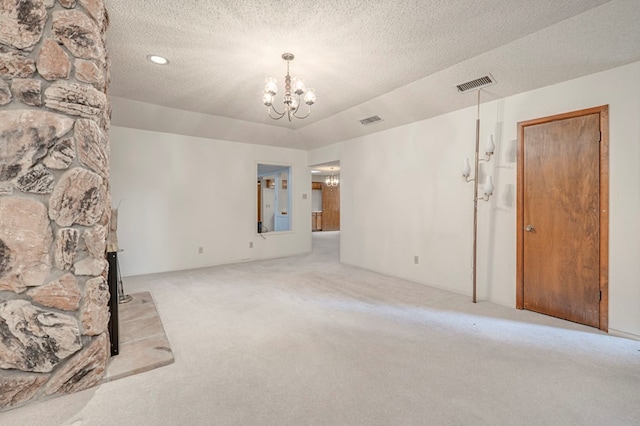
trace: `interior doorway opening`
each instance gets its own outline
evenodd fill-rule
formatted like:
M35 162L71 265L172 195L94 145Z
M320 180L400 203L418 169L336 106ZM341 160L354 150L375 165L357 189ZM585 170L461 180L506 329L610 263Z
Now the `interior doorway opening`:
M311 215L312 227L312 232L340 231L340 192L342 184L340 174L341 169L339 161L315 165L310 167L312 175L311 189L312 199L312 211Z

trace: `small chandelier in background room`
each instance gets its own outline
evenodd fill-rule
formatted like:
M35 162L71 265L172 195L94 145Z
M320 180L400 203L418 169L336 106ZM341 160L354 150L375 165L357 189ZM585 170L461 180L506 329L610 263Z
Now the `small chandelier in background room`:
M281 56L287 63L287 73L285 77L284 108L283 112L278 111L273 104L278 89L275 78L267 78L262 100L267 109L269 117L275 120L279 120L286 115L289 121L292 121L292 117L303 119L309 116L311 111L311 105L315 104L316 96L313 89L306 89L303 79L289 76L289 64L294 58L293 53L285 53ZM302 99L308 107L306 114L302 116L296 115L299 111L300 103L302 94Z
M340 181L339 180L339 176L335 175L334 176L333 168L331 168L331 175L326 178L325 183L329 188L334 188L338 186L339 186Z

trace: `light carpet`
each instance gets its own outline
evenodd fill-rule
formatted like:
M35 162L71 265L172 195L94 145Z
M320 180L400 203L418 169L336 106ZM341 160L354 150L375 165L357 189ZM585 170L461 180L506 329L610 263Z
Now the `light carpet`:
M340 264L337 255L339 233L313 233L314 253L300 256L124 279L127 292L151 291L174 353L175 364L104 384L93 389L16 409L0 415L1 425L375 425L423 424L432 425L561 425L640 425L640 342L607 335L595 329L541 315L484 302L473 305L467 297Z

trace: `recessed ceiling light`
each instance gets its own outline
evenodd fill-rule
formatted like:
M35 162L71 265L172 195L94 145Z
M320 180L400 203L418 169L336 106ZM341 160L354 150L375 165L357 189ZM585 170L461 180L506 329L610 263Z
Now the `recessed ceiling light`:
M161 56L157 55L147 55L147 59L152 62L156 64L163 65L165 65L169 63L169 60Z
M311 170L312 175L313 174L317 174L322 172L318 170L317 170Z

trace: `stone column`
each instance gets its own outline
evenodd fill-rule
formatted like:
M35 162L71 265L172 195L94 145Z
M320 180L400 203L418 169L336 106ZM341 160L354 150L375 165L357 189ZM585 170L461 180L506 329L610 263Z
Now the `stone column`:
M96 385L103 380L109 355L107 263L105 259L107 228L110 213L108 129L111 109L107 98L109 64L105 44L108 17L102 0L0 0L0 411L49 397L78 391Z

